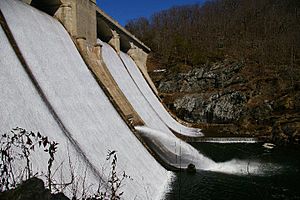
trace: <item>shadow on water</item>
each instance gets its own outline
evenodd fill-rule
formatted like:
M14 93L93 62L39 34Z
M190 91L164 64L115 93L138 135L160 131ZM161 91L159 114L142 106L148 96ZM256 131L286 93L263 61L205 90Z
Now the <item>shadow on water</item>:
M275 199L300 199L299 183L300 181L300 146L278 147L271 149L264 148L261 143L253 144L219 144L196 143L191 144L203 154L218 163L222 162L227 163L233 160L249 161L249 163L259 163L258 169L265 173L247 173L242 175L231 173L230 174L222 172L198 170L196 174L189 174L184 171L177 173L176 179L173 183L172 188L166 195L166 199L173 200L221 199ZM231 162L231 163L234 168L234 162Z

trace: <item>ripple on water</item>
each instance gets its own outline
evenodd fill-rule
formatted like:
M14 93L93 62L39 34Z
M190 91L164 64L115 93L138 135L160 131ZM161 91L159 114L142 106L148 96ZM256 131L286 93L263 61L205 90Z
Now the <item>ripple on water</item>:
M189 174L185 172L177 173L176 181L172 185L173 189L166 195L166 200L196 200L241 199L245 200L260 199L300 199L300 192L298 188L300 180L300 173L299 169L300 163L300 154L299 147L276 147L267 152L260 144L256 144L246 145L242 144L236 145L213 145L199 144L198 146L193 144L197 149L206 156L213 159L216 164L204 169L197 170L197 174Z

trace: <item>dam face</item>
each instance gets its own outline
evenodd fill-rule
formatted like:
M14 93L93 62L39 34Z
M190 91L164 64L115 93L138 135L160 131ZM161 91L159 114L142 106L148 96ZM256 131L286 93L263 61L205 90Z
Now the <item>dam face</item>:
M151 88L147 83L147 82L144 78L142 73L138 70L138 68L135 63L127 53L121 52L120 54L120 58L121 58L127 71L135 85L136 85L138 90L140 91L142 96L146 99L151 107L162 120L166 125L168 128L180 135L182 135L190 137L198 137L203 136L203 135L200 130L201 129L191 128L183 125L174 119L162 104L154 93Z
M38 131L59 143L59 147L55 163L56 167L70 158L74 160L78 172L88 171L87 184L97 185L100 180L107 181L110 169L105 158L108 150L116 150L118 158L117 172L125 172L133 178L122 187L125 199L147 199L147 196L158 198L166 185L170 174L158 163L135 136L116 110L97 83L82 59L68 33L58 21L44 13L19 1L11 0L0 0L0 8L18 47L13 47L7 36L7 32L0 28L1 44L0 48L1 54L0 88L1 96L0 108L1 112L0 127L2 132L8 132L13 128L17 126L34 131ZM24 63L21 64L20 59L16 54L16 48L19 49L31 73L30 77L24 67ZM42 168L42 161L47 159L42 156L36 155L33 165ZM65 178L68 179L68 169L66 168Z
M195 163L199 160L203 160L201 155L190 145L178 139L171 131L161 118L155 111L147 100L131 77L118 54L114 50L111 46L106 43L102 42L102 47L103 51L102 53L103 59L112 75L120 88L130 103L135 109L141 118L145 123L146 128L139 127L137 129L151 149L158 154L159 157L166 163L176 168L187 168L188 164Z
M118 159L117 166L117 173L125 173L132 178L121 186L124 199L161 199L173 173L167 170L176 170L187 167L191 163L199 170L208 170L236 174L249 174L249 162L234 160L222 163L217 163L203 155L190 145L179 138L184 137L199 139L202 135L199 129L184 126L172 117L157 98L153 84L148 78L145 62L150 49L115 22L100 9L95 7L94 1L86 1L80 0L80 4L76 5L77 0L65 0L62 5L56 5L57 10L50 10L55 18L35 8L17 0L0 0L0 56L0 91L1 95L0 104L0 127L3 134L18 126L30 131L38 132L59 143L58 149L53 168L60 172L53 175L56 181L68 182L73 172L77 178L74 184L87 186L90 194L94 194L101 184L101 190L105 191L111 176L111 165L105 158L109 152L116 151ZM46 171L48 157L37 151L32 158L35 172ZM76 24L87 21L90 17L92 21L87 27L92 26L91 30L85 32L85 26L75 27ZM71 188L64 191L70 196L75 195ZM255 164L252 171L260 171L259 166ZM24 169L24 164L17 163L19 170ZM33 0L34 4L38 7L39 1ZM48 5L49 1L43 0L43 5ZM81 18L84 13L89 14Z

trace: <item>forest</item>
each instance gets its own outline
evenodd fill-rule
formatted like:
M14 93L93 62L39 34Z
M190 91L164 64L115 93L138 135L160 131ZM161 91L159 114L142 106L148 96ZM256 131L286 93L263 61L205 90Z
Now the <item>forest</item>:
M157 58L162 62L169 65L173 62L181 62L192 66L222 59L229 57L247 60L261 64L283 64L292 66L299 65L300 31L300 1L296 0L215 0L213 1L208 1L202 5L198 4L174 7L154 14L148 19L143 17L129 21L126 26L126 28L147 44L152 50Z

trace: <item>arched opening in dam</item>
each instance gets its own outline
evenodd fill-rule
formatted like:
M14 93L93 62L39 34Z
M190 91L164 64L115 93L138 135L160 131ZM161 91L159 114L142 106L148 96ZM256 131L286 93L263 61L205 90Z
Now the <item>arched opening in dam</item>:
M52 16L53 16L58 9L61 5L62 4L60 0L33 0L26 2L31 4L30 5Z

